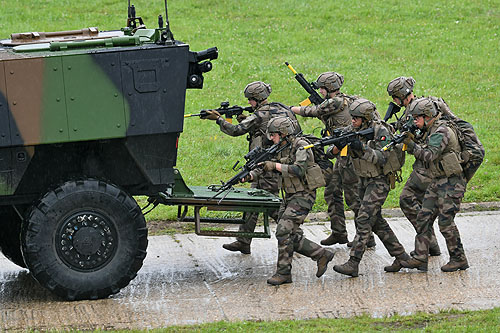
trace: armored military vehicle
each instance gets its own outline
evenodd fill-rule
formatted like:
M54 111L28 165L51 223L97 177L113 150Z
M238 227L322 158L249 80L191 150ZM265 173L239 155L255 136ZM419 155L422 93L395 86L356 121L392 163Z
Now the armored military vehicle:
M174 39L168 23L168 16L159 16L157 28L148 30L129 2L127 27L117 31L99 31L98 27L72 31L15 33L9 39L0 41L0 248L4 255L17 265L27 268L40 284L66 299L97 299L116 293L133 279L143 264L148 243L145 219L133 196L142 195L149 196L152 202L179 205L193 205L193 191L185 185L175 167L179 135L182 131L186 89L202 89L204 81L203 74L213 69L211 61L219 56L215 47L199 52L190 51L189 45ZM221 203L206 200L203 204L197 204L197 223L201 222L198 207ZM191 201L180 200L174 195L179 192ZM256 210L250 202L246 211Z

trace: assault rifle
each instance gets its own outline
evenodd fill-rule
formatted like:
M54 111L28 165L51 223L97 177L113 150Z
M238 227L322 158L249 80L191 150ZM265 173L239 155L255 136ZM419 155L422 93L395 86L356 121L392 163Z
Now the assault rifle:
M403 142L407 136L407 133L411 132L409 133L415 134L419 130L417 126L413 124L404 124L402 127L402 133L394 136L391 141L385 146L381 148L381 151L386 151L390 149L396 145ZM403 151L405 151L407 147L403 146Z
M314 83L309 83L304 77L302 73L297 73L293 67L287 62L285 62L285 65L295 74L295 78L299 83L310 95L308 98L303 101L299 103L299 105L304 106L314 103L316 105L317 105L321 104L324 100L318 93L316 90L319 87L316 87Z
M251 106L246 107L242 107L237 105L229 106L229 102L225 102L221 102L220 108L214 109L204 109L199 112L201 113L193 114L188 114L184 115L184 118L199 116L201 119L205 119L208 115L207 111L217 111L221 116L225 116L226 120L231 121L232 117L240 115L244 112L242 111L254 112Z
M349 143L360 137L364 137L369 139L373 139L374 133L374 128L369 128L356 132L350 132L342 135L334 136L328 136L320 139L316 142L312 144L304 146L303 149L318 148L327 146L334 145L340 149Z
M290 146L290 144L287 140L284 145L282 142L273 145L266 149L260 147L256 147L243 157L247 160L246 164L237 169L242 170L226 182L222 182L222 186L218 190L218 191L211 199L216 197L223 192L231 189L235 185L239 183L249 175L251 171L257 167L260 163L271 160L271 159L282 151ZM236 168L239 163L239 161L231 168L236 171ZM221 200L225 198L223 197Z
M401 107L392 102L390 102L387 110L383 120L386 122L394 115L396 118L396 120L399 120L398 116L397 118L397 114L401 109Z

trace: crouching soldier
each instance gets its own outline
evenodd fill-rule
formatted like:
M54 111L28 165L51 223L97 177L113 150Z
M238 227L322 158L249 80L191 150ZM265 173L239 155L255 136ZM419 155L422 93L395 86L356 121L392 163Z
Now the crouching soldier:
M433 237L433 222L437 215L439 228L445 239L450 257L450 261L440 269L446 272L468 269L469 265L463 247L458 229L453 219L460 208L460 204L466 190L466 183L460 162L460 155L461 149L457 134L446 122L440 119L441 114L437 110L431 98L421 98L414 101L410 106L409 111L414 120L415 125L424 133L422 140L424 144L417 144L412 139L412 135L408 134L406 139L407 151L415 156L416 162L426 167L426 173L432 179L425 192L422 204L422 209L417 213L416 226L415 250L412 258L401 262L402 266L408 268L416 268L422 271L427 271L428 263L428 257Z
M324 179L320 167L315 163L312 151L303 147L310 144L303 138L295 135L295 127L289 117L277 117L271 119L268 124L267 131L268 138L275 144L290 145L276 156L279 162L269 161L263 163L264 172L277 172L280 176L280 186L284 193L283 201L278 214L278 223L276 231L276 237L278 241L278 260L276 273L266 283L273 285L279 285L292 282L291 270L293 254L296 252L306 256L317 262L317 269L316 276L320 277L325 273L328 264L334 257L334 253L304 237L303 232L300 227L312 208L316 197L316 189L325 185ZM251 180L258 178L258 170L253 170L250 175Z
M366 249L369 238L372 231L377 235L390 254L398 260L404 260L410 258L385 219L382 217L381 208L386 199L390 189L389 175L384 173L384 166L388 160L388 152L382 152L381 148L389 142L391 134L385 125L376 119L374 115L376 108L373 103L365 99L358 99L351 104L349 108L352 119L352 127L347 130L354 132L370 128L374 129L373 139L360 137L349 144L348 151L352 157L355 171L360 176L359 193L361 203L356 221L356 236L350 252L350 258L344 265L335 265L333 269L338 273L358 277L358 266ZM344 147L337 147L332 153L336 153Z

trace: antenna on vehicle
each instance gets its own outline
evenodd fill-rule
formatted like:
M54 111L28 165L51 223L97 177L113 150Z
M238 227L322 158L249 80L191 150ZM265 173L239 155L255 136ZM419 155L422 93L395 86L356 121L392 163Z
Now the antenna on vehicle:
M135 6L130 4L130 0L128 0L128 13L127 24L126 26L131 29L135 32L136 29L145 28L144 22L143 21L141 17L136 17L136 11ZM139 26L137 26L137 21L139 24Z
M170 26L168 17L168 13L167 0L165 0L165 20L166 28L164 32L162 34L162 41L165 42L169 42L167 43L172 44L175 42L173 34L171 30L170 31Z

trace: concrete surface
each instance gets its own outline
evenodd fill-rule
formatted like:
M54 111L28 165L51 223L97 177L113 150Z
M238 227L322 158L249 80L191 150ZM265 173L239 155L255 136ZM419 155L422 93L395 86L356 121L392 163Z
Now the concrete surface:
M37 284L26 271L12 264L5 257L0 257L0 330L40 329L57 328L101 329L154 328L180 324L192 324L228 320L266 320L349 317L366 313L376 317L394 314L410 314L417 311L434 312L444 309L486 309L500 306L500 212L461 213L456 219L471 267L466 271L443 273L439 268L448 261L448 253L430 259L428 274L409 269L398 273L383 273L383 267L393 261L378 239L376 249L367 251L360 266L360 276L352 279L332 271L333 264L343 263L349 258L346 245L332 246L336 254L325 275L319 279L315 277L316 264L308 258L296 254L293 264L293 284L276 287L267 285L265 280L274 273L277 254L275 238L254 240L251 256L224 251L220 246L229 239L204 237L188 234L151 237L146 260L136 279L118 294L105 300L68 302L59 300ZM389 222L408 252L413 249L414 229L404 218L389 218ZM328 223L309 223L304 227L307 237L318 242L329 233ZM354 232L354 225L351 219L347 224L351 239ZM445 250L444 238L437 232L440 247Z

